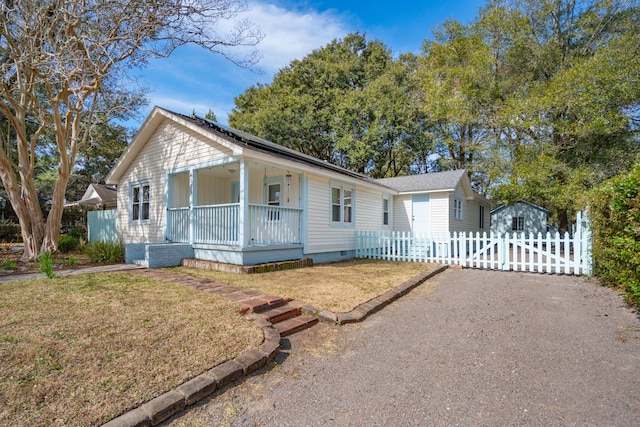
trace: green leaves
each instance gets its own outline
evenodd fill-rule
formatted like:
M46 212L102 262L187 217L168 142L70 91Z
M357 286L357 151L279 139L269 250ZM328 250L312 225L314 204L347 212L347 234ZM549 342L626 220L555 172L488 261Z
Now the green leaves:
M424 125L415 88L414 56L406 55L394 61L389 50L380 41L367 41L363 35L354 33L313 52L303 59L294 61L278 73L271 84L252 87L235 99L236 106L230 117L231 125L327 161L377 177L406 174L417 158L411 155L411 145L424 143Z
M628 300L636 306L640 306L640 157L638 157L632 170L628 173L611 179L605 182L591 193L590 201L592 208L592 219L594 234L594 242L593 251L595 262L595 272L606 285L620 287L626 291Z

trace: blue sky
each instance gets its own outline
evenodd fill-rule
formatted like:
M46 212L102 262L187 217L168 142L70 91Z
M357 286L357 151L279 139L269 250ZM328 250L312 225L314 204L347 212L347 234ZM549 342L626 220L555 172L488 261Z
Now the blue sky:
M429 37L436 25L452 17L466 24L476 16L479 8L485 4L485 0L411 1L328 1L250 0L249 5L251 10L238 17L253 22L266 36L256 48L262 56L259 66L263 73L258 73L238 67L218 55L214 55L200 48L189 46L181 48L168 58L151 61L146 68L138 72L138 81L148 89L149 105L142 113L143 117L156 105L188 115L194 110L202 116L211 108L221 123L228 124L228 115L234 106L234 98L256 83L270 83L275 73L295 59L301 59L312 51L322 47L334 39L340 39L352 32L359 31L365 33L368 40L379 39L396 54L408 52L419 53L424 39ZM129 122L135 128L144 117ZM236 54L241 55L242 51L238 49Z

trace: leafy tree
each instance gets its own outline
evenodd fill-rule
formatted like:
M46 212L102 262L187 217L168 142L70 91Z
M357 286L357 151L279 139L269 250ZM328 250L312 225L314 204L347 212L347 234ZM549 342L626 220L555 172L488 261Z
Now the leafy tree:
M490 50L479 35L475 34L472 28L465 26L454 20L449 20L434 32L434 39L425 41L419 63L420 86L423 92L423 107L436 145L435 150L438 156L435 170L466 169L470 174L475 188L483 188L483 184L488 178L483 162L486 150L495 142L496 136L491 114L499 100L494 94L494 74L492 69L494 65Z
M442 168L466 168L476 173L474 183L502 201L508 202L523 198L533 200L554 211L561 229L566 229L570 212L584 201L585 192L599 182L629 168L636 152L640 152L638 129L640 82L640 65L636 59L640 55L639 9L636 1L523 0L519 1L494 0L487 5L472 25L464 26L454 21L446 23L433 40L427 41L420 61L426 113L433 123Z
M215 122L217 122L218 121L216 116L213 110L211 109L209 109L207 113L205 115L205 119Z
M380 41L367 41L363 34L354 33L313 52L301 60L296 60L277 74L271 84L253 86L235 99L235 107L229 118L231 125L324 160L361 172L377 176L392 176L409 171L409 167L415 160L410 150L415 145L424 146L422 128L423 122L415 87L415 58L408 54L395 61L389 51Z
M11 127L9 143L0 148L0 177L19 221L25 246L24 259L35 259L39 252L56 251L66 187L80 150L91 140L96 122L123 113L133 95L127 80L127 72L134 67L144 66L149 58L169 56L177 47L192 43L239 63L251 64L256 57L236 59L231 56L227 47L254 44L262 37L249 23L240 20L227 35L216 32L218 21L234 18L246 8L243 0L175 0L156 2L141 0L118 2L103 0L7 0L0 3L0 115ZM59 156L51 207L46 221L39 205L35 179L39 148L49 132Z

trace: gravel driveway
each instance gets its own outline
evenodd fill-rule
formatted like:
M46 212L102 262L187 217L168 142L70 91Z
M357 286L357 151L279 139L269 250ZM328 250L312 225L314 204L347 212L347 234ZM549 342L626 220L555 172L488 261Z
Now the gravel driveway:
M321 325L290 338L291 348L280 355L280 365L220 392L166 425L237 426L469 426L525 425L628 426L640 425L640 321L616 292L575 277L471 270L449 270L424 283L410 294L359 324L340 327Z

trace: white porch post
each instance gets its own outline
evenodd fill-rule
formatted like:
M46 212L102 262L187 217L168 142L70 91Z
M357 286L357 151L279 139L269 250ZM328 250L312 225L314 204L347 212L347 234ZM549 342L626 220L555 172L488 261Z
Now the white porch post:
M243 248L248 246L248 242L250 233L249 226L249 211L248 207L249 201L249 169L247 164L244 159L240 159L240 168L239 175L240 179L239 184L239 209L238 222L239 220L238 229L238 245Z
M308 249L307 241L308 219L308 179L306 173L302 173L299 175L300 197L300 206L299 206L302 210L298 226L300 227L300 240L303 245L303 253Z
M197 202L197 178L195 169L189 169L189 187L190 191L189 198L189 243L193 244L195 235L195 222L194 207Z

